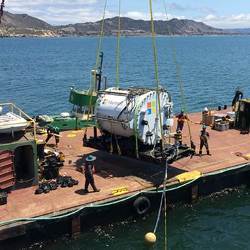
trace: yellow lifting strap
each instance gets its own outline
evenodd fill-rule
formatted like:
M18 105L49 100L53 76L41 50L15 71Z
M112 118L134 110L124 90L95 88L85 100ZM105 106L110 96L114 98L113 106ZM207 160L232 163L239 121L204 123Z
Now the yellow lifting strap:
M160 87L159 80L158 61L158 57L156 44L155 31L153 14L152 1L153 0L149 0L150 13L151 25L152 42L154 58L155 80L156 82L157 100L158 104L158 113L157 111L156 116L159 120L160 124L162 147L163 145L163 132L162 123L162 119L160 111L161 111L160 96Z
M116 57L116 87L119 88L120 84L120 45L121 29L121 0L119 0L119 8L118 25L117 40Z
M181 76L181 71L180 66L178 63L176 53L176 49L172 43L172 45L173 57L174 63L176 67L176 74L179 86L181 102L181 106L184 111L184 112L186 115L188 111L187 108L186 101L184 91L183 82ZM192 133L189 120L187 118L187 123L189 134L190 142L192 145ZM169 20L168 17L167 9L165 0L163 0L165 13L167 22ZM170 34L170 31L168 26L167 25L168 29L168 34Z
M99 62L100 58L99 56L101 51L103 40L104 32L105 14L106 16L107 1L109 0L105 0L103 12L102 20L100 28L98 45L97 48L96 57L96 61L94 70L95 74L100 61ZM93 75L90 82L90 87L89 92L90 98L88 107L87 120L88 122L90 119L90 114L92 111L92 104L93 94L95 90L96 82L96 75ZM87 126L85 129L84 135L84 139L86 137L88 128Z

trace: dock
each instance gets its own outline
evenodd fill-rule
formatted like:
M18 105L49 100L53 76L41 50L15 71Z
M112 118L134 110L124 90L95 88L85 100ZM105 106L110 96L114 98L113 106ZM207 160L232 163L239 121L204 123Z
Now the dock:
M160 193L165 172L165 168L155 164L141 161L123 156L113 155L108 152L103 152L92 148L84 147L82 139L84 133L82 130L72 131L62 132L58 150L65 154L65 162L63 167L60 171L60 175L70 176L79 181L79 184L70 188L59 188L46 194L35 195L35 190L38 186L33 186L13 191L8 195L8 204L0 206L0 240L4 240L16 236L15 227L24 226L34 222L36 218L50 217L64 215L85 207L95 207L95 204L102 205L109 204L112 202L118 203L130 198L133 200L141 194L147 194ZM240 134L239 130L231 129L224 131L218 131L207 128L210 135L209 144L211 155L206 155L205 148L202 156L196 155L178 160L169 166L168 171L167 189L177 192L178 186L189 187L188 191L194 199L203 194L209 194L215 190L219 190L228 186L220 184L220 178L231 175L232 176L242 173L244 183L249 178L250 162L250 134ZM79 170L83 163L84 158L89 154L93 154L97 157L96 164L96 172L94 176L97 187L101 189L99 193L92 192L84 194L83 189L85 180L84 176ZM193 141L196 145L196 152L199 152L199 141L201 113L193 113L189 115ZM183 142L189 144L189 135L187 125L185 123L183 134ZM179 177L184 173L199 173L196 177L183 179ZM93 135L93 128L88 128L88 136ZM231 185L236 185L241 184L241 181L233 181ZM25 234L26 230L22 229L19 234ZM171 203L171 193L167 200ZM205 180L209 178L207 182L199 180ZM76 223L73 220L72 225ZM53 139L49 142L53 143ZM77 214L79 216L79 210Z

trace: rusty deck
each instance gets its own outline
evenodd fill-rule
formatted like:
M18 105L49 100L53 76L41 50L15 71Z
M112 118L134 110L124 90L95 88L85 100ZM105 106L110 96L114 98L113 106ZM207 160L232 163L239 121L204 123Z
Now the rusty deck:
M104 201L118 198L112 194L112 190L121 187L127 187L129 194L157 186L163 181L164 171L160 166L123 157L116 156L90 148L82 146L83 131L71 131L61 133L62 137L60 141L59 151L63 151L66 157L65 165L61 171L61 175L69 175L78 180L79 180L79 185L69 188L60 188L47 194L36 195L34 194L36 187L31 187L13 191L9 195L7 205L0 206L0 221L6 221L19 218L27 218L52 214L57 214L66 210L99 201ZM210 136L209 143L211 156L204 155L191 158L184 158L172 164L169 169L169 176L168 185L170 186L176 183L175 175L188 171L197 170L204 174L211 173L244 164L248 164L248 160L243 157L237 156L239 152L243 155L250 154L250 135L241 135L239 131L235 130L230 130L221 132L209 129ZM84 176L76 170L83 162L83 156L91 153L97 156L95 179L97 187L101 189L101 192L97 193L92 192L86 195L82 191L84 183ZM199 151L199 134L201 127L199 124L201 117L200 113L190 114L192 137L197 147L196 151ZM189 140L188 130L185 124L184 131L184 142ZM87 133L92 133L91 128Z

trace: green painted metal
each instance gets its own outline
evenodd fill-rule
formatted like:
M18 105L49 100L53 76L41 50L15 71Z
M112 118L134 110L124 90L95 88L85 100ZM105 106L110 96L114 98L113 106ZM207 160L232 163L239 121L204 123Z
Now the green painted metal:
M72 130L83 129L81 128L91 127L95 126L95 122L93 119L87 120L82 120L75 117L68 117L52 116L53 120L50 124L50 125L58 127L61 131Z
M92 95L92 98L88 91L83 91L77 90L72 88L70 92L69 101L71 104L76 105L81 107L86 106L86 107L90 106L94 106L96 102L97 98L97 96L96 95Z

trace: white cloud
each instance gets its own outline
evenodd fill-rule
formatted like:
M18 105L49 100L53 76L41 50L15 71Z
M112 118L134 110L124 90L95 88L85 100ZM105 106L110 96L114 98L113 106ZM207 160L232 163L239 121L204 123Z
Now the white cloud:
M213 21L218 19L217 16L213 15L214 14L210 14L208 15L203 19L206 21Z
M212 14L210 14L199 20L200 21L202 21L212 26L220 28L250 28L250 13L241 13L241 14L226 16L220 16Z
M91 5L97 3L97 0L75 0L72 2L73 1L61 0L46 0L48 1L42 0L27 0L23 1L19 0L11 0L7 3L6 1L6 5L11 8L18 6L22 7L23 6L34 6L32 7L39 6L44 6L42 7L51 6L58 6L56 7L62 6L69 5L67 6L84 5Z
M128 17L135 19L150 20L150 15L147 13L143 12L131 11L133 12L129 12L123 13L123 16ZM154 15L154 19L157 20L169 20L173 18L183 19L187 18L184 16L178 16L170 14L167 15L167 17L165 12L155 12Z
M23 1L19 0L6 1L6 10L7 10L13 13L26 13L41 19L51 24L64 24L82 22L90 22L100 20L102 16L104 0L75 0L71 1L67 0L27 0ZM250 27L250 13L242 13L226 16L219 16L213 9L206 7L197 7L181 5L172 2L168 4L167 8L168 8L172 14L168 13L168 19L177 18L181 19L186 18L204 22L209 25L220 28L241 28ZM122 16L126 16L135 19L140 19L149 20L150 18L149 14L143 11L135 11L133 9L122 12ZM117 15L116 6L109 4L106 14L106 17L112 17ZM154 18L157 20L167 20L165 13L162 9L160 9L154 13ZM185 16L178 16L173 14L172 11L179 11L185 12ZM188 10L196 13L200 13L199 17L188 14Z

